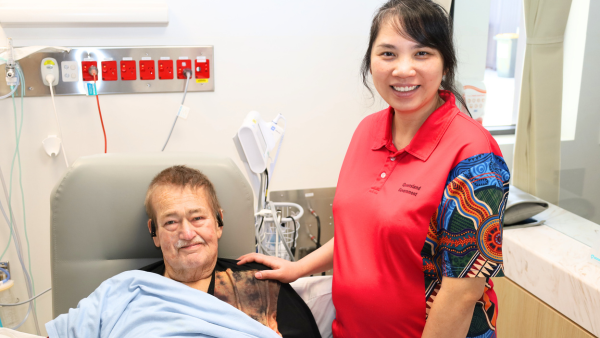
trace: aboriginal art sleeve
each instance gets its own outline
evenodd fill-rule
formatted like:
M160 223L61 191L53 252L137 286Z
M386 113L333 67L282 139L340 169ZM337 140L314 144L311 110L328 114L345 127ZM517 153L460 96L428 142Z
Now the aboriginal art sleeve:
M504 212L508 195L509 171L503 158L492 153L474 155L458 163L449 174L440 204L431 219L426 241L422 253L426 287L427 315L440 288L443 277L461 278L482 277L487 281L483 296L477 304L468 337L485 336L495 331L495 323L497 315L497 301L489 277L503 277L502 238L502 228Z
M483 154L468 158L459 163L451 172L448 178L441 202L431 221L430 229L435 235L428 239L435 249L434 256L439 276L462 278L471 277L488 277L503 276L502 243L502 225L505 207L508 195L509 171L503 159L495 154Z

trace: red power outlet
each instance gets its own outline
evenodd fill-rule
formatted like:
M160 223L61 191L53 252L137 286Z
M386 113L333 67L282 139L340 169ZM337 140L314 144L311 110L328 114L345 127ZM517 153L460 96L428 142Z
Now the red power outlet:
M141 60L140 62L139 60L140 74L140 79L143 80L155 80L156 75L155 72L155 65L154 60Z
M161 80L172 79L174 78L173 73L173 60L159 60L158 63L158 71L159 79Z
M136 70L136 61L132 60L122 60L124 61L120 61L121 71L121 80L135 80L137 79Z
M192 70L192 61L188 59L180 59L178 60L177 61L177 78L180 79L185 79L187 78L183 71L185 68Z
M94 77L89 73L89 69L92 65L93 66L97 67L97 61L82 61L82 75L83 81L94 81ZM98 76L96 76L96 79L98 79Z
M114 81L118 80L118 78L117 61L102 61L101 64L101 68L102 80L105 81Z
M204 60L204 62L200 61L197 59L193 62L195 62L195 70L194 68L195 74L195 78L198 79L206 79L210 78L210 64L208 59Z

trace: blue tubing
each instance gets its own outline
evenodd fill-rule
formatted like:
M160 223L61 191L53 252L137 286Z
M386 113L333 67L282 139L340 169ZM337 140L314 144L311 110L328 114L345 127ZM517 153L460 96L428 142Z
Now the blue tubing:
M0 272L4 273L6 276L6 278L2 280L3 283L8 281L9 279L10 281L10 274L6 269L2 268L0 268Z

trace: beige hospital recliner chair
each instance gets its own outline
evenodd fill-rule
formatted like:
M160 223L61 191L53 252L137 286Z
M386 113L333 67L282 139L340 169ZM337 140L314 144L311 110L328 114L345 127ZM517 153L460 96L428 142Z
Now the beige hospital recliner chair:
M201 170L213 183L224 212L224 232L219 244L219 257L234 258L254 250L253 211L253 193L246 179L230 158L215 155L196 153L137 153L133 154L112 154L83 157L77 160L55 187L51 195L51 265L52 275L53 317L66 312L93 291L105 280L123 271L137 269L162 259L161 251L154 246L147 228L147 218L143 204L147 188L153 177L165 168L180 164Z
M255 249L254 238L253 193L247 180L230 158L211 154L197 153L144 153L126 154L89 155L78 159L58 183L51 194L51 254L53 318L75 307L105 280L126 270L138 269L162 258L160 250L154 247L147 228L147 218L143 204L147 188L153 177L167 167L181 164L201 170L213 183L224 212L224 232L219 244L219 257L234 259ZM324 337L331 337L331 322L335 315L331 297L331 277L313 277L300 280L292 285L310 307Z

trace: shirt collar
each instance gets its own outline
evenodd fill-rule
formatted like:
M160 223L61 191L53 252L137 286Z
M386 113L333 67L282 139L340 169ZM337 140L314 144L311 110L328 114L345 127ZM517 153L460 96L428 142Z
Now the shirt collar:
M397 154L405 151L418 158L423 161L427 160L441 139L448 127L450 123L459 111L455 104L455 97L451 92L444 90L440 90L439 95L445 102L428 117L411 141L403 150L398 151L393 144L392 139L392 126L394 114L394 110L391 106L386 109L379 120L375 124L373 136L374 140L372 150L378 150L385 147L392 152Z

